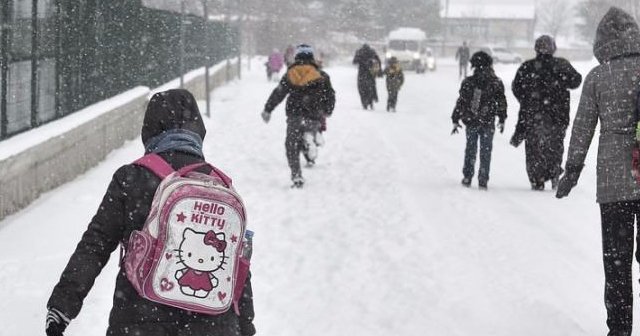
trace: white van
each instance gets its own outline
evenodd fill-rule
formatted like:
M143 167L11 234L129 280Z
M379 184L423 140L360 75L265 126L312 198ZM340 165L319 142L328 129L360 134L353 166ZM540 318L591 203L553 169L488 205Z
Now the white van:
M426 33L420 29L416 28L400 28L390 32L387 41L386 52L385 56L387 61L392 57L396 57L405 70L414 70L418 73L423 73L427 70L434 71L436 68L435 56L432 49L426 46Z

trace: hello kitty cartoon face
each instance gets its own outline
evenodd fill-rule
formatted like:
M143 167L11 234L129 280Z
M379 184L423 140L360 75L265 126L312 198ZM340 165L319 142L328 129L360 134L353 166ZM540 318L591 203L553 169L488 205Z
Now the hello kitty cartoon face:
M179 247L178 254L179 262L188 268L202 272L213 272L222 268L226 261L225 250L227 245L224 233L216 233L212 230L204 233L198 232L188 228L183 231L183 239Z

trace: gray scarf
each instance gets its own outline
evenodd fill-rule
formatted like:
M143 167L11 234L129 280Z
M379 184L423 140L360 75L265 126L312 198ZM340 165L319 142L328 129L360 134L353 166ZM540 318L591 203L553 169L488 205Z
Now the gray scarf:
M168 151L178 151L196 155L204 159L204 156L202 150L203 141L197 133L183 129L173 129L162 133L150 139L147 143L145 150L145 154L154 153L160 153Z

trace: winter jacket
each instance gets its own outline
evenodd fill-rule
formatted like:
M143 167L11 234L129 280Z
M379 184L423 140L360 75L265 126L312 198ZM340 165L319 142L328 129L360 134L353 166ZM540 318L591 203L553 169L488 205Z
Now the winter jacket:
M558 125L566 129L570 120L570 94L568 90L577 88L582 83L582 77L571 65L567 60L549 55L539 54L535 59L524 62L520 67L512 84L512 90L520 105L519 119L516 127L515 138L518 142L526 138L528 132L535 131L536 127L547 127L551 125Z
M507 104L504 91L504 85L491 68L477 68L472 76L465 78L461 85L458 99L452 115L452 122L457 123L461 120L467 126L493 126L495 122L495 118L498 117L500 123L504 123L507 117Z
M141 230L149 212L154 194L160 182L159 178L150 171L140 166L129 164L121 167L116 171L97 211L79 242L46 306L56 308L71 318L75 318L80 311L84 300L99 273L106 264L112 252L123 242L125 247L132 230ZM254 315L250 279L246 282L240 305L240 317L232 310L217 316L198 314L152 302L140 297L126 277L123 266L117 276L107 335L171 336L176 335L192 336L201 335L253 335L255 331L252 321ZM156 94L148 105L142 130L142 139L146 146L151 138L171 129L180 128L194 132L204 137L205 131L195 100L191 94L183 90L172 90L165 93ZM168 151L159 154L175 169L203 161L200 156L176 151ZM201 172L209 173L206 168Z
M375 79L379 74L381 63L380 59L376 52L370 46L364 46L358 50L355 55L352 63L358 65L358 78Z
M326 115L331 115L335 105L335 92L331 84L329 75L319 69L317 65L312 61L296 61L288 70L270 96L265 106L264 110L269 113L288 96L286 104L286 117L296 119L303 118L320 121Z
M395 92L399 91L404 82L404 76L402 68L399 64L392 64L387 67L384 71L384 75L386 76L386 80L387 90L390 91Z
M603 18L598 27L594 47L594 54L600 63L586 77L578 110L574 120L566 166L566 172L579 172L583 165L597 125L600 120L600 132L597 165L597 202L602 203L636 200L640 199L640 188L632 176L632 151L634 144L635 115L634 111L637 95L640 90L640 29L632 17L620 9L612 8Z
M277 72L281 70L284 65L284 57L281 53L277 52L273 52L269 57L267 62L267 66L268 66L270 70Z

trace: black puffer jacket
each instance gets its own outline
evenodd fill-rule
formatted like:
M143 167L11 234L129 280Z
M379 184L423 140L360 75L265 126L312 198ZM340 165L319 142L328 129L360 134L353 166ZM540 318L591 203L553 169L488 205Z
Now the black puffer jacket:
M521 65L512 84L512 91L520 103L519 119L516 128L516 136L520 139L526 138L526 133L538 127L546 127L549 125L539 125L539 120L548 120L548 123L566 128L569 124L570 118L570 94L568 90L577 88L582 83L582 77L567 60L549 55L539 54L536 58L525 62Z
M80 311L84 299L93 285L95 279L120 243L127 240L133 230L141 230L149 212L154 194L160 182L159 178L145 168L128 163L117 170L97 211L67 265L47 304L48 307L54 307L74 319ZM140 297L127 279L122 267L117 277L107 335L173 336L178 335L190 336L209 335L214 336L253 335L255 331L252 321L254 314L250 280L246 282L243 296L240 302L240 317L232 309L223 315L211 316L193 313L148 301ZM148 105L142 130L142 139L145 144L153 137L167 130L178 128L187 129L204 137L205 129L195 99L187 90L172 90L154 96ZM175 151L159 153L175 169L204 160L200 156Z
M288 118L306 118L321 121L325 115L331 115L335 105L335 92L331 84L329 75L319 69L317 65L311 60L299 60L291 66L290 66L278 85L273 91L266 104L264 110L269 113L289 95L286 104L286 114Z
M458 99L454 110L452 114L452 122L457 123L461 120L467 126L493 126L495 122L495 118L498 117L500 123L503 123L507 117L507 104L504 91L504 86L502 82L495 74L492 68L486 67L477 68L472 76L466 78L462 83Z

